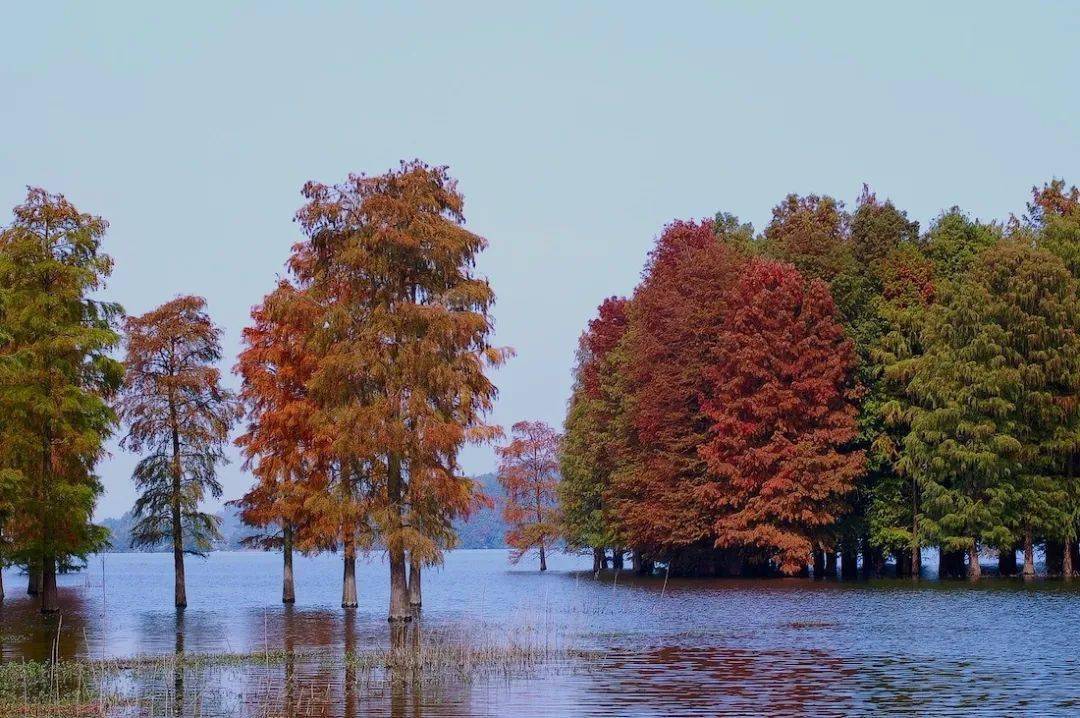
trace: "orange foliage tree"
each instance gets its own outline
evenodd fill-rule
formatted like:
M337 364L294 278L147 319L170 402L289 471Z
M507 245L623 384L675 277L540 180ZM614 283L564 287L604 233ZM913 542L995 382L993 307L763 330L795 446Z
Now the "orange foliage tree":
M858 433L851 375L856 361L852 342L846 338L827 287L821 280L808 281L791 265L756 258L744 269L726 304L730 309L717 337L713 359L703 373L710 386L702 406L710 421L709 438L700 451L708 466L707 479L695 488L696 501L709 508L715 517L712 527L717 547L749 549L788 574L805 569L818 532L832 526L845 508L844 500L863 470L863 452L846 450Z
M538 550L541 571L547 570L546 551L558 539L560 521L557 506L559 475L558 451L561 437L547 423L523 421L513 424L511 440L496 450L500 460L498 479L506 492L503 517L510 527L506 534L506 542L514 549L510 560L516 564L529 551Z
M293 572L293 549L311 550L327 546L313 529L321 519L312 509L326 488L329 459L327 441L315 423L317 409L306 387L317 365L318 355L307 346L307 336L319 309L302 290L284 279L251 313L253 324L243 330L243 347L235 370L243 380L241 396L247 411L247 430L235 441L245 455L245 467L253 472L258 482L234 504L241 509L241 518L246 524L270 530L249 539L248 543L264 548L281 548L283 555L283 603L295 603Z
M134 509L133 543L151 546L170 541L174 557L176 607L187 606L184 567L184 552L200 554L208 550L211 540L220 536L216 518L198 509L207 492L216 498L223 492L215 474L218 465L226 462L223 447L241 410L234 394L220 386L220 372L215 364L221 359L220 331L205 312L206 302L202 297L180 296L139 317L129 317L125 322L126 346L124 387L119 404L120 417L130 426L121 446L148 454L137 464L133 476L140 494Z
M296 250L289 266L323 310L312 326L312 344L320 358L307 385L335 458L329 486L352 501L359 497L365 522L386 548L390 559L390 621L399 623L411 619L406 558L414 568L440 560L451 519L468 514L479 502L476 483L461 473L456 456L464 443L493 440L499 432L483 420L497 393L484 368L501 363L509 353L490 345L492 292L488 282L473 272L475 256L487 245L484 239L463 228L462 197L446 169L412 161L380 176L351 175L346 182L334 186L311 182L304 187L305 204L295 216L310 240ZM338 528L348 543L357 527L351 519Z

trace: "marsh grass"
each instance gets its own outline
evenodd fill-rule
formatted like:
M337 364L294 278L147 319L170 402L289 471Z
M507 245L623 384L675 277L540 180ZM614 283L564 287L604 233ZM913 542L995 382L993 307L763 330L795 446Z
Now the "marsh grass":
M342 693L360 697L381 695L400 682L428 687L495 677L509 679L548 670L562 672L599 656L594 652L569 649L556 642L455 643L437 635L422 641L418 639L398 648L377 647L344 653L267 651L250 653L188 654L90 660L0 662L0 714L25 716L200 715L206 702L219 710L254 716L280 715L283 703L291 703L291 715L318 715Z

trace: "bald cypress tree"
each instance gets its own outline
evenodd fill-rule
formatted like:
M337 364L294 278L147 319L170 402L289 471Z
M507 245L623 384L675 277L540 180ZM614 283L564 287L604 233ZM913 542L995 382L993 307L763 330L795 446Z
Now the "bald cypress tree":
M102 218L81 212L62 196L31 187L24 203L14 209L14 222L0 233L0 410L5 418L0 428L0 456L9 503L3 530L15 542L11 549L41 577L41 612L57 611L56 567L73 562L104 545L108 531L91 523L94 505L103 488L94 471L117 420L109 404L121 382L122 366L109 355L120 341L114 325L121 312L119 305L92 300L89 295L102 287L112 268L111 258L100 250L108 224Z
M218 499L223 491L217 477L217 467L226 461L224 450L230 429L239 417L241 408L234 394L220 385L220 371L215 364L221 359L220 330L205 313L205 299L182 295L139 317L129 317L126 323L126 376L119 413L130 428L121 445L144 454L132 475L140 494L134 508L133 544L145 546L169 545L174 555L174 604L180 609L187 605L184 563L184 553L204 554L219 534L216 517L201 511L200 504L208 494Z
M313 325L312 347L320 358L309 382L310 395L319 407L319 420L333 428L332 446L341 473L358 480L350 486L363 496L362 515L377 531L390 557L390 622L399 625L411 619L407 586L407 554L427 563L441 556L441 543L424 533L423 526L441 526L475 507L478 493L475 482L462 474L456 458L463 444L490 440L498 433L483 420L497 393L484 369L502 362L509 353L490 344L494 295L488 282L474 273L474 263L487 241L464 228L463 199L446 169L414 161L379 176L353 175L337 186L308 182L297 220L310 238L294 255L290 268L326 311ZM434 514L422 521L408 513L421 508ZM340 528L348 537L357 525L350 521Z
M969 578L979 577L978 548L981 543L1007 547L1020 538L1025 544L1025 575L1033 573L1032 544L1036 535L1062 536L1070 521L1076 493L1065 467L1078 437L1076 398L1080 389L1080 318L1076 281L1059 258L1021 243L1002 242L976 259L969 279L947 287L942 303L930 312L923 336L927 350L918 360L906 393L912 402L910 431L905 438L901 468L917 479L922 496L920 511L922 531L946 550L965 550L969 556Z

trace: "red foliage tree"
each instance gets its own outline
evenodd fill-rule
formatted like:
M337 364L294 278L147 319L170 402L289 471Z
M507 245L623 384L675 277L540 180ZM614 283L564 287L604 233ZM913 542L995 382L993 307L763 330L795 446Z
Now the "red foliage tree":
M659 555L710 539L713 520L708 508L689 499L687 489L700 481L706 471L697 448L707 440L709 420L699 402L708 387L701 369L712 361L712 344L726 314L730 290L747 259L743 248L751 229L726 216L723 221L675 222L667 226L650 254L642 280L633 297L625 349L626 358L625 375L630 431L622 464L614 474L608 503L614 508L619 533L628 544Z
M852 401L851 373L855 364L854 350L837 319L835 307L825 283L806 279L791 265L756 258L745 267L724 304L729 308L719 332L711 361L702 374L709 387L702 395L702 407L711 424L700 453L708 465L707 479L695 488L697 503L710 509L717 547L754 549L784 572L793 573L805 568L815 541L815 532L836 522L865 460L861 452L844 451L856 435L856 408Z
M515 564L529 551L538 550L541 571L546 571L546 551L558 537L559 516L557 508L559 435L547 423L523 421L513 424L511 442L496 449L500 459L498 480L507 492L502 515L510 527L506 534L506 541L514 550L510 558Z
M622 338L625 333L628 321L628 309L629 303L626 298L613 296L604 299L598 309L598 316L589 321L587 329L582 335L579 342L579 369L578 380L586 396L590 398L599 398L601 390L601 367L604 360Z

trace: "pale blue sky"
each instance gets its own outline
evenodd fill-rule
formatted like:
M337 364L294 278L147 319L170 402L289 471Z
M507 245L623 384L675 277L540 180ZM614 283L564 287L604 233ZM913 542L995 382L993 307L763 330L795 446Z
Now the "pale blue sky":
M18 3L0 7L0 204L5 216L30 183L65 193L82 208L105 216L112 225L105 244L117 263L108 294L136 314L180 293L202 293L223 328L230 367L249 308L270 288L298 231L291 221L304 180L338 181L351 171L379 172L413 156L450 167L465 195L468 225L492 243L479 264L497 291L498 342L516 347L519 356L495 377L501 390L496 422L538 417L557 425L563 417L577 335L602 297L631 291L653 238L666 221L729 211L761 228L774 204L788 192L825 192L852 203L864 180L923 223L954 203L985 219L1021 210L1030 186L1054 175L1080 180L1080 11L1074 3L792 3L364 3ZM107 489L97 515L118 515L134 502L129 475L134 459L118 451L101 467ZM223 470L227 499L242 493L249 480L235 463ZM478 473L493 467L490 450L469 450L465 466Z

